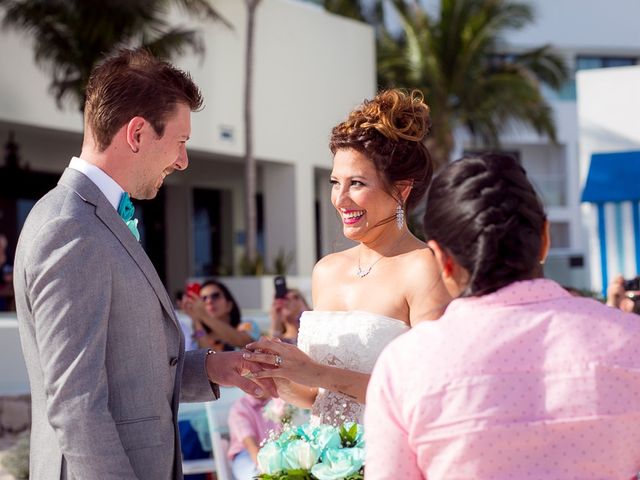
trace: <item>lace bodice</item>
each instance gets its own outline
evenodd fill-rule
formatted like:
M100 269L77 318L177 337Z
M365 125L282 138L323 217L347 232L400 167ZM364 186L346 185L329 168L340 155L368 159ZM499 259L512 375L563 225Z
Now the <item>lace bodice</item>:
M314 360L324 364L370 374L378 357L386 345L398 336L408 330L408 326L401 321L380 315L362 311L343 312L307 311L302 314L297 345ZM338 425L348 421L363 422L364 406L345 395L320 388L311 411L311 424L331 424Z

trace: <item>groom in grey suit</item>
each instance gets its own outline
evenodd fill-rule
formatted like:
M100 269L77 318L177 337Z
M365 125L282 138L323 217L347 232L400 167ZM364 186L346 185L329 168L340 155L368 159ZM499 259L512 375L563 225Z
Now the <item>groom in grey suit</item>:
M124 222L117 210L126 213L128 194L139 199L154 198L167 175L188 167L185 144L190 134L190 114L202 106L200 91L187 74L141 50L122 50L94 69L86 92L85 133L80 158L74 157L56 187L35 204L24 226L17 247L14 279L21 340L30 379L32 397L31 478L39 480L60 479L99 480L145 479L154 480L182 478L180 448L176 417L179 401L211 401L219 395L217 384L237 386L258 397L266 390L274 394L273 384L256 384L241 375L256 369L244 363L241 352L217 354L205 350L185 352L182 334L169 298L151 262L134 236L137 231L134 219Z

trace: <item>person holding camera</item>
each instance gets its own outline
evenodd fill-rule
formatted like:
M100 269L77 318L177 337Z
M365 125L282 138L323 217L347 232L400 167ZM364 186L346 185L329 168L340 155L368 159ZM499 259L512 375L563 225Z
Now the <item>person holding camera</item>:
M300 322L300 318L303 312L311 310L306 300L300 290L293 288L287 288L284 277L276 277L274 280L276 291L270 310L270 318L271 322L270 337L278 338L286 342L296 344Z
M221 282L210 278L195 290L187 290L182 302L182 308L191 318L193 322L193 338L201 348L211 348L216 351L230 351L244 346L260 337L260 332L256 323L252 321L241 321L240 309L235 299L227 287Z
M630 280L624 280L623 276L617 275L609 284L607 290L607 297L606 304L611 307L618 308L625 312L631 313L640 314L640 276Z

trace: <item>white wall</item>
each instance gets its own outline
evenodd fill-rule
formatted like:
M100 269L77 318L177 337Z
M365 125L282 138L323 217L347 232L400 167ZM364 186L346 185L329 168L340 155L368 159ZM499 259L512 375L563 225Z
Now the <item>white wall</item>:
M255 154L268 190L261 185L268 205L274 204L271 176L263 170L276 163L293 165L293 183L286 193L295 209L277 235L290 237L294 246L298 274L309 275L316 260L314 210L316 168L331 168L331 157L327 144L331 128L345 117L354 106L375 93L375 53L373 29L363 24L327 13L318 6L292 0L262 0L256 16L254 110ZM175 12L175 23L202 31L206 47L204 59L188 53L174 62L190 73L205 95L205 109L192 116L192 132L189 148L195 159L187 172L169 177L167 184L187 186L222 184L233 191L233 235L244 229L242 182L243 126L243 92L245 25L245 4L239 0L211 0L213 5L234 27L229 29L220 23L200 24ZM82 120L77 110L69 107L60 112L48 90L48 75L33 64L32 47L26 35L0 31L0 54L4 67L0 71L0 141L7 138L8 129L19 130L23 157L33 168L62 171L70 156L80 152ZM220 173L218 160L238 163L236 168ZM232 132L232 139L223 139L220 134L222 128ZM271 237L270 252L277 251L276 237ZM170 240L172 245L184 245L174 235ZM169 261L172 271L181 271L175 261Z
M586 179L592 154L636 150L640 150L640 73L640 66L583 71L577 74L580 174L581 186ZM598 225L596 208L586 203L582 208L583 218L588 240L591 268L591 282L596 289L601 289L600 246L598 238ZM607 232L609 260L608 265L609 278L620 273L630 276L636 274L631 247L627 252L627 265L618 265L614 239L615 231L611 225L607 225ZM607 211L607 216L610 220L614 217L611 211ZM626 217L631 218L627 211ZM625 245L629 243L626 237ZM627 231L625 237L630 236Z

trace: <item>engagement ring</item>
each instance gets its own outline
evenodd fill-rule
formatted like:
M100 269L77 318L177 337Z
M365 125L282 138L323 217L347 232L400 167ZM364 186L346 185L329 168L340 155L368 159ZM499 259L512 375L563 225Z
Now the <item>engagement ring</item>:
M282 364L283 360L281 356L277 355L275 357L275 363L274 363L276 367L280 367Z

